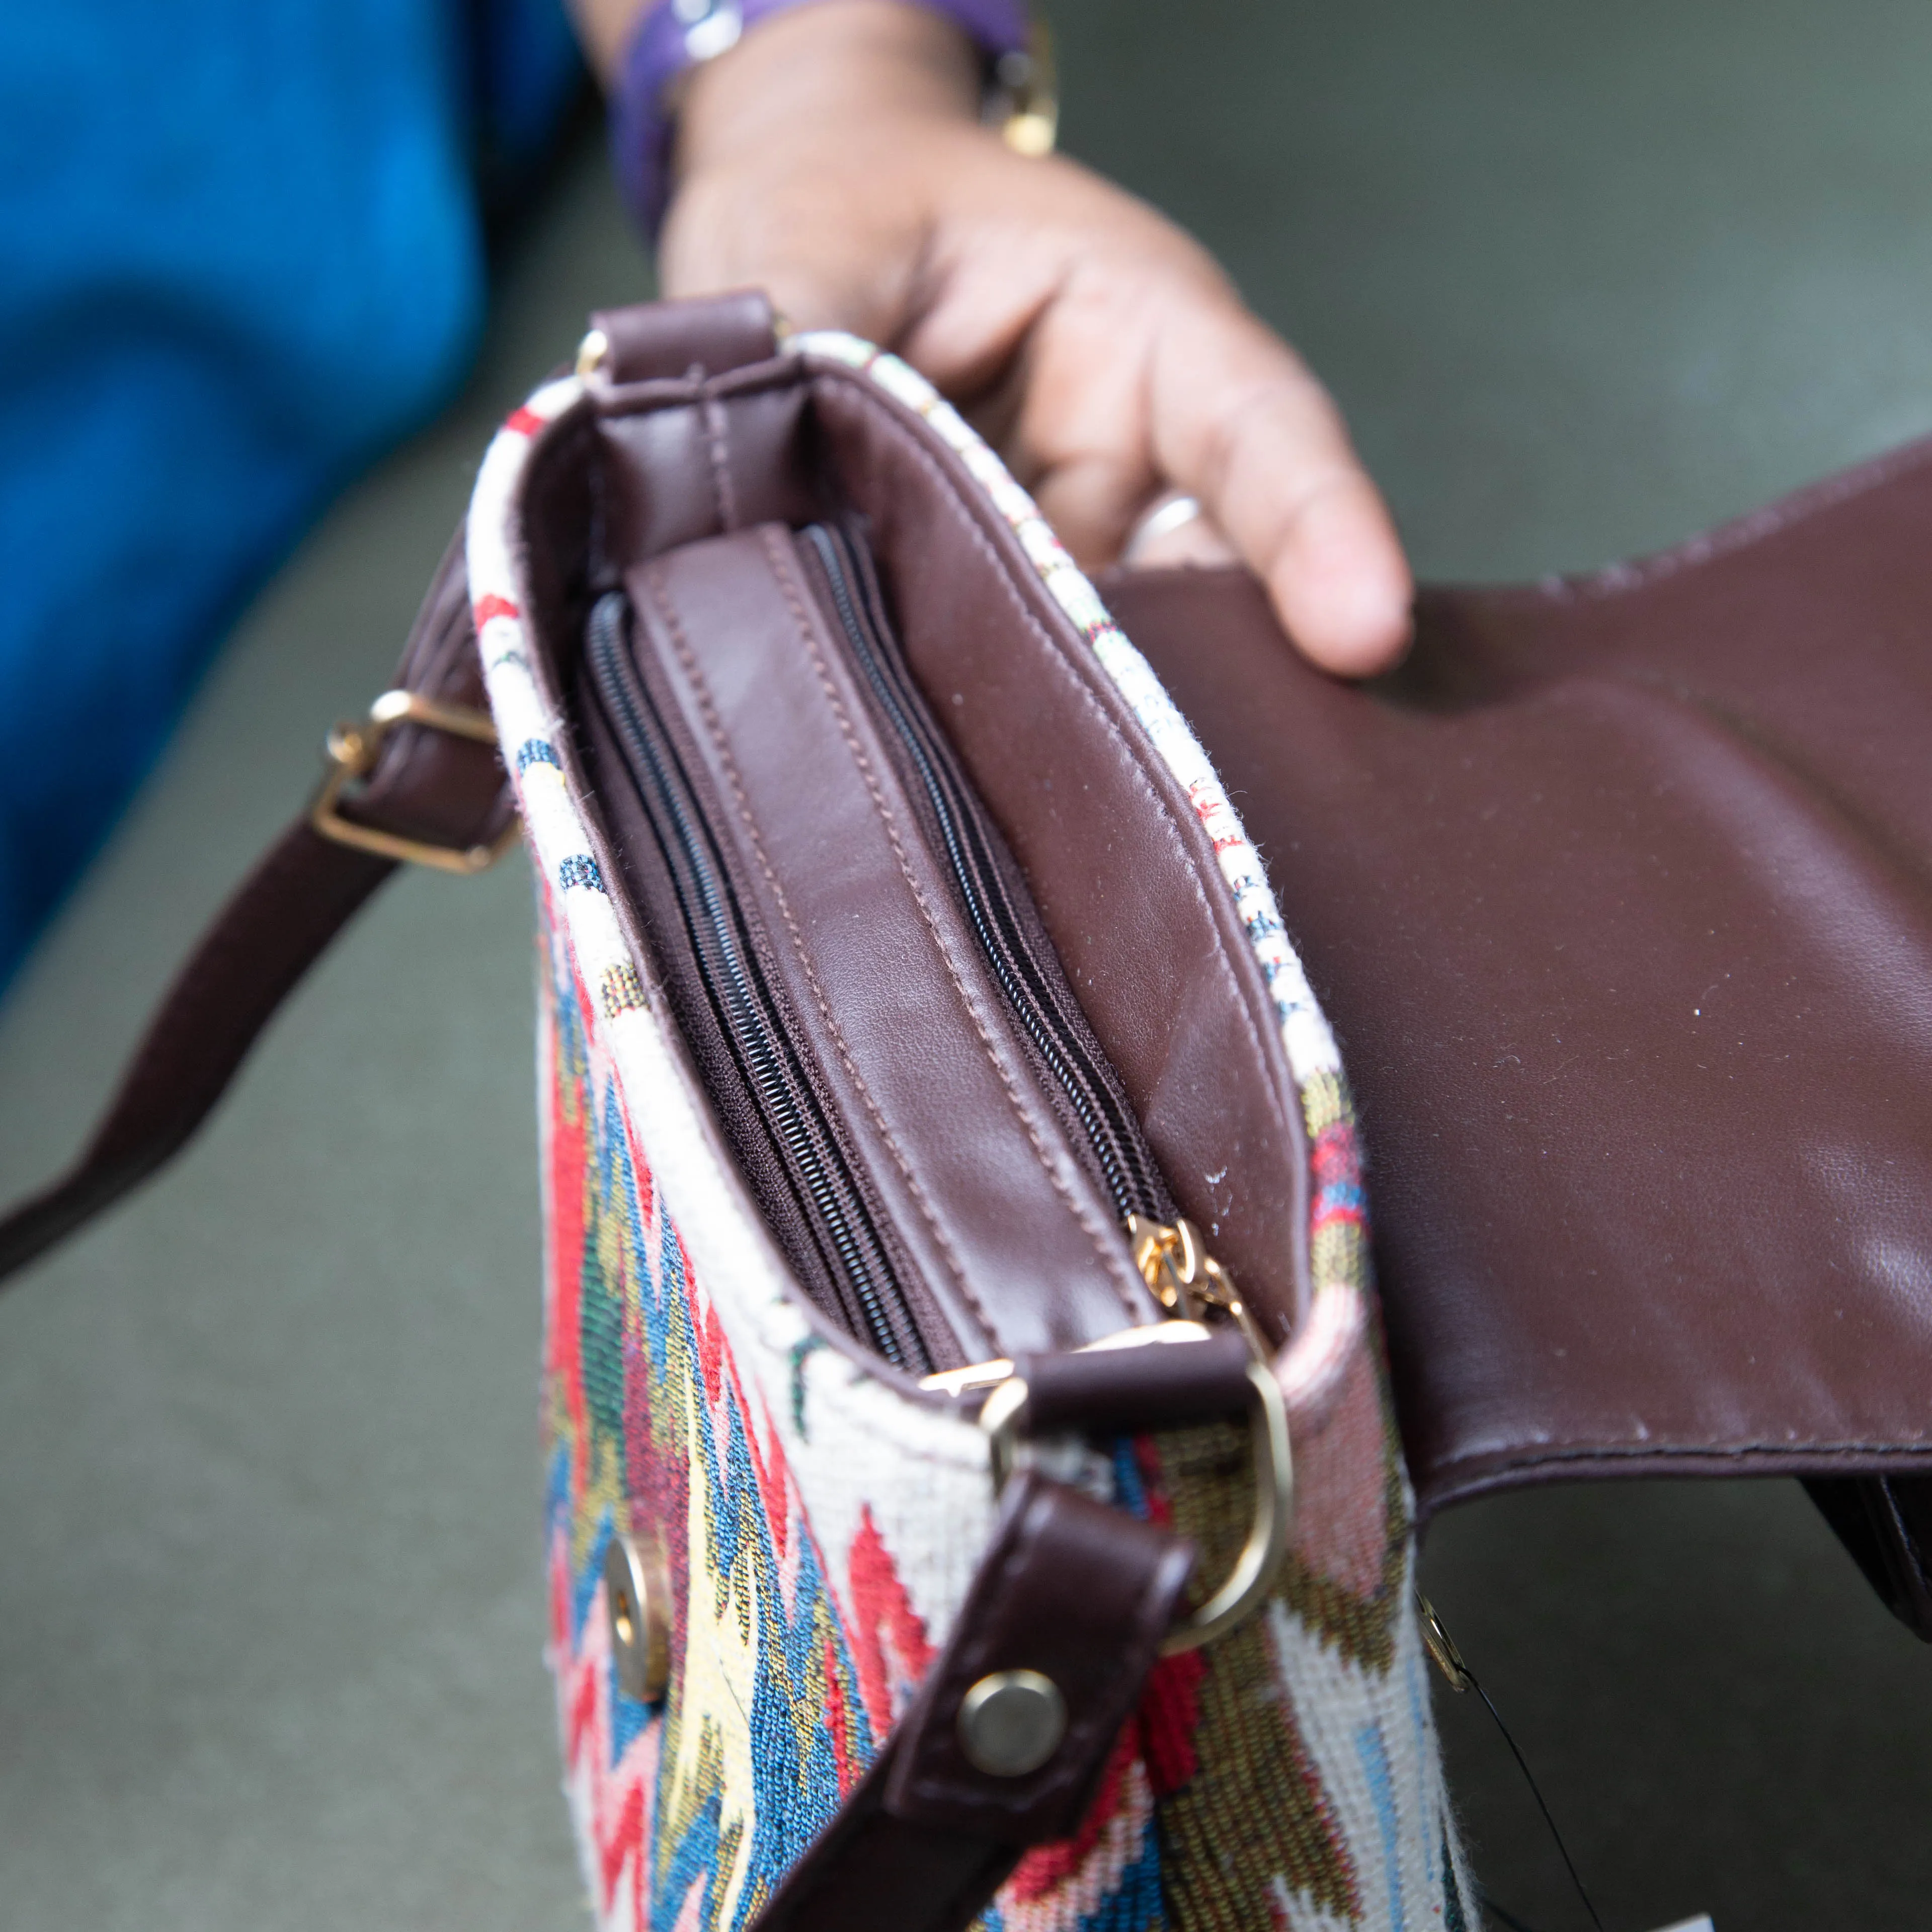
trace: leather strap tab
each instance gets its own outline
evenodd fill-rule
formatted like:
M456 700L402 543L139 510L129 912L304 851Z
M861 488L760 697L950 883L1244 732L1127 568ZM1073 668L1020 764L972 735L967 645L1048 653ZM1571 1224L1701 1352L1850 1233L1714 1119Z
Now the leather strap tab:
M14 1274L139 1184L178 1152L209 1114L274 1011L342 927L395 868L394 862L322 838L304 816L287 829L214 920L159 1006L92 1142L64 1176L0 1220L0 1281ZM460 848L494 842L514 808L500 759L490 748L406 723L394 728L364 787L340 806L344 817L406 837ZM484 706L481 670L468 608L460 531L448 549L411 632L398 677L398 687L473 710Z
M458 849L492 844L510 824L516 806L498 749L406 722L394 728L364 785L339 807L345 817L428 842ZM460 525L442 556L406 641L395 687L461 708L488 713L488 700L469 598L464 530Z
M1250 1398L1248 1345L1238 1332L1226 1329L1198 1340L1020 1356L1014 1360L1014 1374L1027 1384L1028 1400L1020 1418L1024 1432L1033 1436L1063 1430L1102 1434L1161 1428L1245 1414Z
M1195 1557L1191 1544L1030 1472L1009 1484L1000 1522L941 1657L874 1766L755 1922L754 1932L959 1932L983 1910L1027 1846L1068 1835L1077 1828L1177 1612ZM1065 1730L1052 1754L1034 1772L1006 1778L975 1767L962 1743L962 1708L972 1688L998 1672L1032 1671L1050 1680L1065 1706Z
M608 346L604 366L612 382L624 384L655 379L682 379L696 369L711 376L772 358L778 352L775 317L769 299L760 290L746 291L596 312L590 317L591 326L602 333Z
M1174 1622L1196 1556L1190 1542L1030 1472L1009 1484L999 1530L972 1586L947 1646L896 1735L886 1802L899 1817L977 1833L1010 1844L1030 1845L1069 1835L1079 1826L1114 1742ZM1023 1776L1000 1776L975 1767L962 1746L962 1706L973 1687L994 1674L1024 1671L1050 1679L1065 1703L1064 1739L1040 1768Z

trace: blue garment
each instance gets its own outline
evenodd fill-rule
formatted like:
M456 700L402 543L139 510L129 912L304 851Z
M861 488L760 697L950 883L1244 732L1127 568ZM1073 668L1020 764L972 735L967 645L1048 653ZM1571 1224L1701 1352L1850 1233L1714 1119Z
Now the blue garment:
M448 395L472 355L485 293L473 162L484 152L512 168L538 150L574 84L574 57L558 0L63 0L0 8L0 987L150 764L227 622L334 490Z

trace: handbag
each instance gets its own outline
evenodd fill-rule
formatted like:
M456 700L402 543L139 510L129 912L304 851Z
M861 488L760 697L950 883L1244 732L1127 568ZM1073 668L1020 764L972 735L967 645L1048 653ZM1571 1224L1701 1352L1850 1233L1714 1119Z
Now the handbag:
M331 778L182 977L94 1148L68 1180L0 1226L0 1267L56 1238L184 1138L301 966L400 859L474 868L511 830L490 738L500 732L541 879L554 1645L571 1790L600 1914L704 1924L963 1924L985 1903L1014 1925L1473 1923L1430 1730L1408 1570L1412 1522L1497 1487L1629 1474L1798 1474L1894 1610L1925 1627L1928 894L1923 546L1932 446L1901 452L1643 566L1528 590L1425 590L1408 665L1371 687L1338 686L1294 657L1242 572L1141 572L1085 584L989 453L904 365L843 338L776 343L756 303L637 310L598 320L580 374L541 390L492 447L461 554L446 559L392 696L332 742ZM939 994L1006 1026L1006 1067L1092 1218L1120 1204L1109 1174L1145 1171L1126 1252L1018 1289L1035 1207L1002 1190L1005 1224L913 1160L931 1219L892 1158L940 1122L1035 1189L1047 1169L964 1090ZM1269 1539L1258 1509L1267 1418L1244 1323L1270 1356L1293 1456L1291 1546L1265 1610L1202 1647L1152 1657ZM1338 1018L1376 1159L1376 1260L1414 1504L1383 1406L1353 1112L1324 1010ZM1059 1757L1010 1781L967 1755L965 1704L1022 1736L1052 1708L1030 1671L1060 1692ZM814 1042L775 1114L748 1040ZM1098 1327L1154 1335L1177 1313L1209 1333L1184 1346L1090 1349ZM913 970L929 910L968 987ZM945 1247L1000 1260L950 1275Z
M1348 1090L1256 853L1188 726L997 459L912 370L849 337L776 338L763 302L747 297L598 316L574 373L544 386L503 427L388 695L333 737L322 792L229 907L170 995L94 1144L70 1176L0 1224L0 1268L16 1267L149 1171L188 1134L302 967L398 862L478 868L522 826L538 879L551 1640L568 1791L601 1921L793 1929L1469 1924L1473 1914L1430 1726L1406 1486L1380 1357Z

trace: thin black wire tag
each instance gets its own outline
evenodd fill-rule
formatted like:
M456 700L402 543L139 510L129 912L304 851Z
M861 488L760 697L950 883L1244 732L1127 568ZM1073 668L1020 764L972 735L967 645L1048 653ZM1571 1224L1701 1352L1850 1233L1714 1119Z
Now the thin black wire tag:
M1574 1888L1597 1932L1604 1932L1604 1928L1532 1771L1496 1707L1462 1656L1431 1604L1418 1590L1417 1595L1426 1646L1453 1689L1460 1694L1474 1690L1490 1714L1523 1776L1564 1865ZM1529 1932L1529 1929L1481 1894L1483 1908L1514 1932Z
M1468 1666L1430 1600L1418 1590L1417 1598L1426 1647L1452 1688L1460 1694L1474 1690L1487 1709L1528 1784L1577 1894L1598 1932L1604 1932L1603 1924L1589 1897L1532 1772L1496 1708ZM1533 1932L1532 1929L1478 1888L1478 1897L1483 1911L1510 1932ZM1660 1929L1658 1932L1716 1932L1709 1915L1700 1914Z

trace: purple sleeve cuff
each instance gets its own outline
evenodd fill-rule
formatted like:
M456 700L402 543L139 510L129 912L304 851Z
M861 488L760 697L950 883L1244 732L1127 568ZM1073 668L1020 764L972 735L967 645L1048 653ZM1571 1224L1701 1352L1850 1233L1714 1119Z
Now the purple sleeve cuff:
M625 50L610 106L613 164L620 190L630 212L647 238L654 240L668 202L672 127L663 105L671 82L687 68L723 52L757 22L812 0L651 0ZM1026 50L1029 42L1029 19L1023 0L914 0L914 3L952 21L975 43L990 68L1004 56Z

